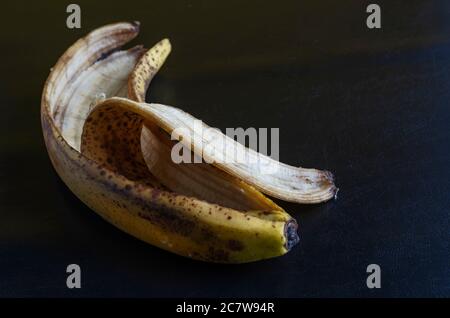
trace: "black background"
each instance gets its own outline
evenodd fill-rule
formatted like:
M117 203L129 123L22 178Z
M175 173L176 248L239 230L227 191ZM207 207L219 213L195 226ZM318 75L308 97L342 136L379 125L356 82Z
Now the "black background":
M382 30L369 30L365 25L367 1L137 1L78 1L82 10L82 30L70 30L65 26L67 1L11 2L2 5L0 84L0 296L120 296L235 297L248 296L311 297L450 296L450 132L450 1L374 1L382 7ZM185 259L145 244L119 231L92 212L67 189L52 168L43 142L39 117L40 95L50 68L69 45L95 27L121 20L139 20L142 24L141 35L132 44L142 43L149 47L165 36L171 39L173 50L166 64L152 84L147 100L179 106L214 127L280 127L280 160L289 164L328 169L335 173L340 190L338 200L314 206L305 206L280 202L300 223L301 243L284 257L245 265L216 265ZM366 287L366 266L372 263L380 264L382 271L382 289L371 290ZM82 270L82 289L66 289L66 265L78 263Z

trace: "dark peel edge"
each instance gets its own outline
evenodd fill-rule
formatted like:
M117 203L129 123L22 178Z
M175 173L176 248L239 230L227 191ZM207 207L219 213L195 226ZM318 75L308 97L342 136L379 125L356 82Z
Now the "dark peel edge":
M289 251L296 245L299 243L300 239L298 233L297 234L298 225L295 219L292 219L285 223L284 234L286 238L285 248Z

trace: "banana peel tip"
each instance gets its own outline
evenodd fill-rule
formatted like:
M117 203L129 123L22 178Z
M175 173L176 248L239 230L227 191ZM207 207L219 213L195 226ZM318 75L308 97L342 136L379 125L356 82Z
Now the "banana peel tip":
M284 233L285 231L286 242L285 247L287 251L290 251L293 247L299 243L300 239L298 233L298 225L294 218L290 220L285 225Z

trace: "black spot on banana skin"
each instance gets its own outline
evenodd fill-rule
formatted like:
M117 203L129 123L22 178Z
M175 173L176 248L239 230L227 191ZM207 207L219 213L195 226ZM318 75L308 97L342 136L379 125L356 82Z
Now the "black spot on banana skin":
M211 230L203 227L203 228L200 229L201 235L200 239L203 240L218 240L218 238L216 234Z
M242 251L244 249L244 245L241 241L231 239L233 240L228 240L228 248L233 251Z
M213 262L227 262L229 259L229 253L225 251L222 249L215 248L213 247L209 247L207 255L206 254L207 259Z
M195 230L196 226L195 222L183 218L178 215L173 211L167 208L161 207L152 207L145 209L149 213L139 213L139 216L149 221L154 224L166 229L169 232L173 232L179 234L183 236L188 236Z

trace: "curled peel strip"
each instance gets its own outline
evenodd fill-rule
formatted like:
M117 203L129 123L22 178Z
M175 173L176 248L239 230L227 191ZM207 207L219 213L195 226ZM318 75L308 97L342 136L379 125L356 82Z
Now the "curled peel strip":
M170 134L176 129L185 145L194 151L198 155L227 173L250 184L262 192L283 200L300 203L317 203L329 200L335 196L338 190L334 184L334 177L330 172L289 166L246 147L230 138L204 124L200 134L194 129L196 118L178 108L157 104L133 105L137 112L141 111L147 122L146 126L155 132L159 126ZM142 56L130 76L128 91L129 98L138 102L144 103L147 89L152 79L164 62L171 50L170 40L164 39ZM230 153L239 158L248 158L243 162L224 161L220 146L224 146ZM225 145L219 145L210 142L215 140L225 141Z

